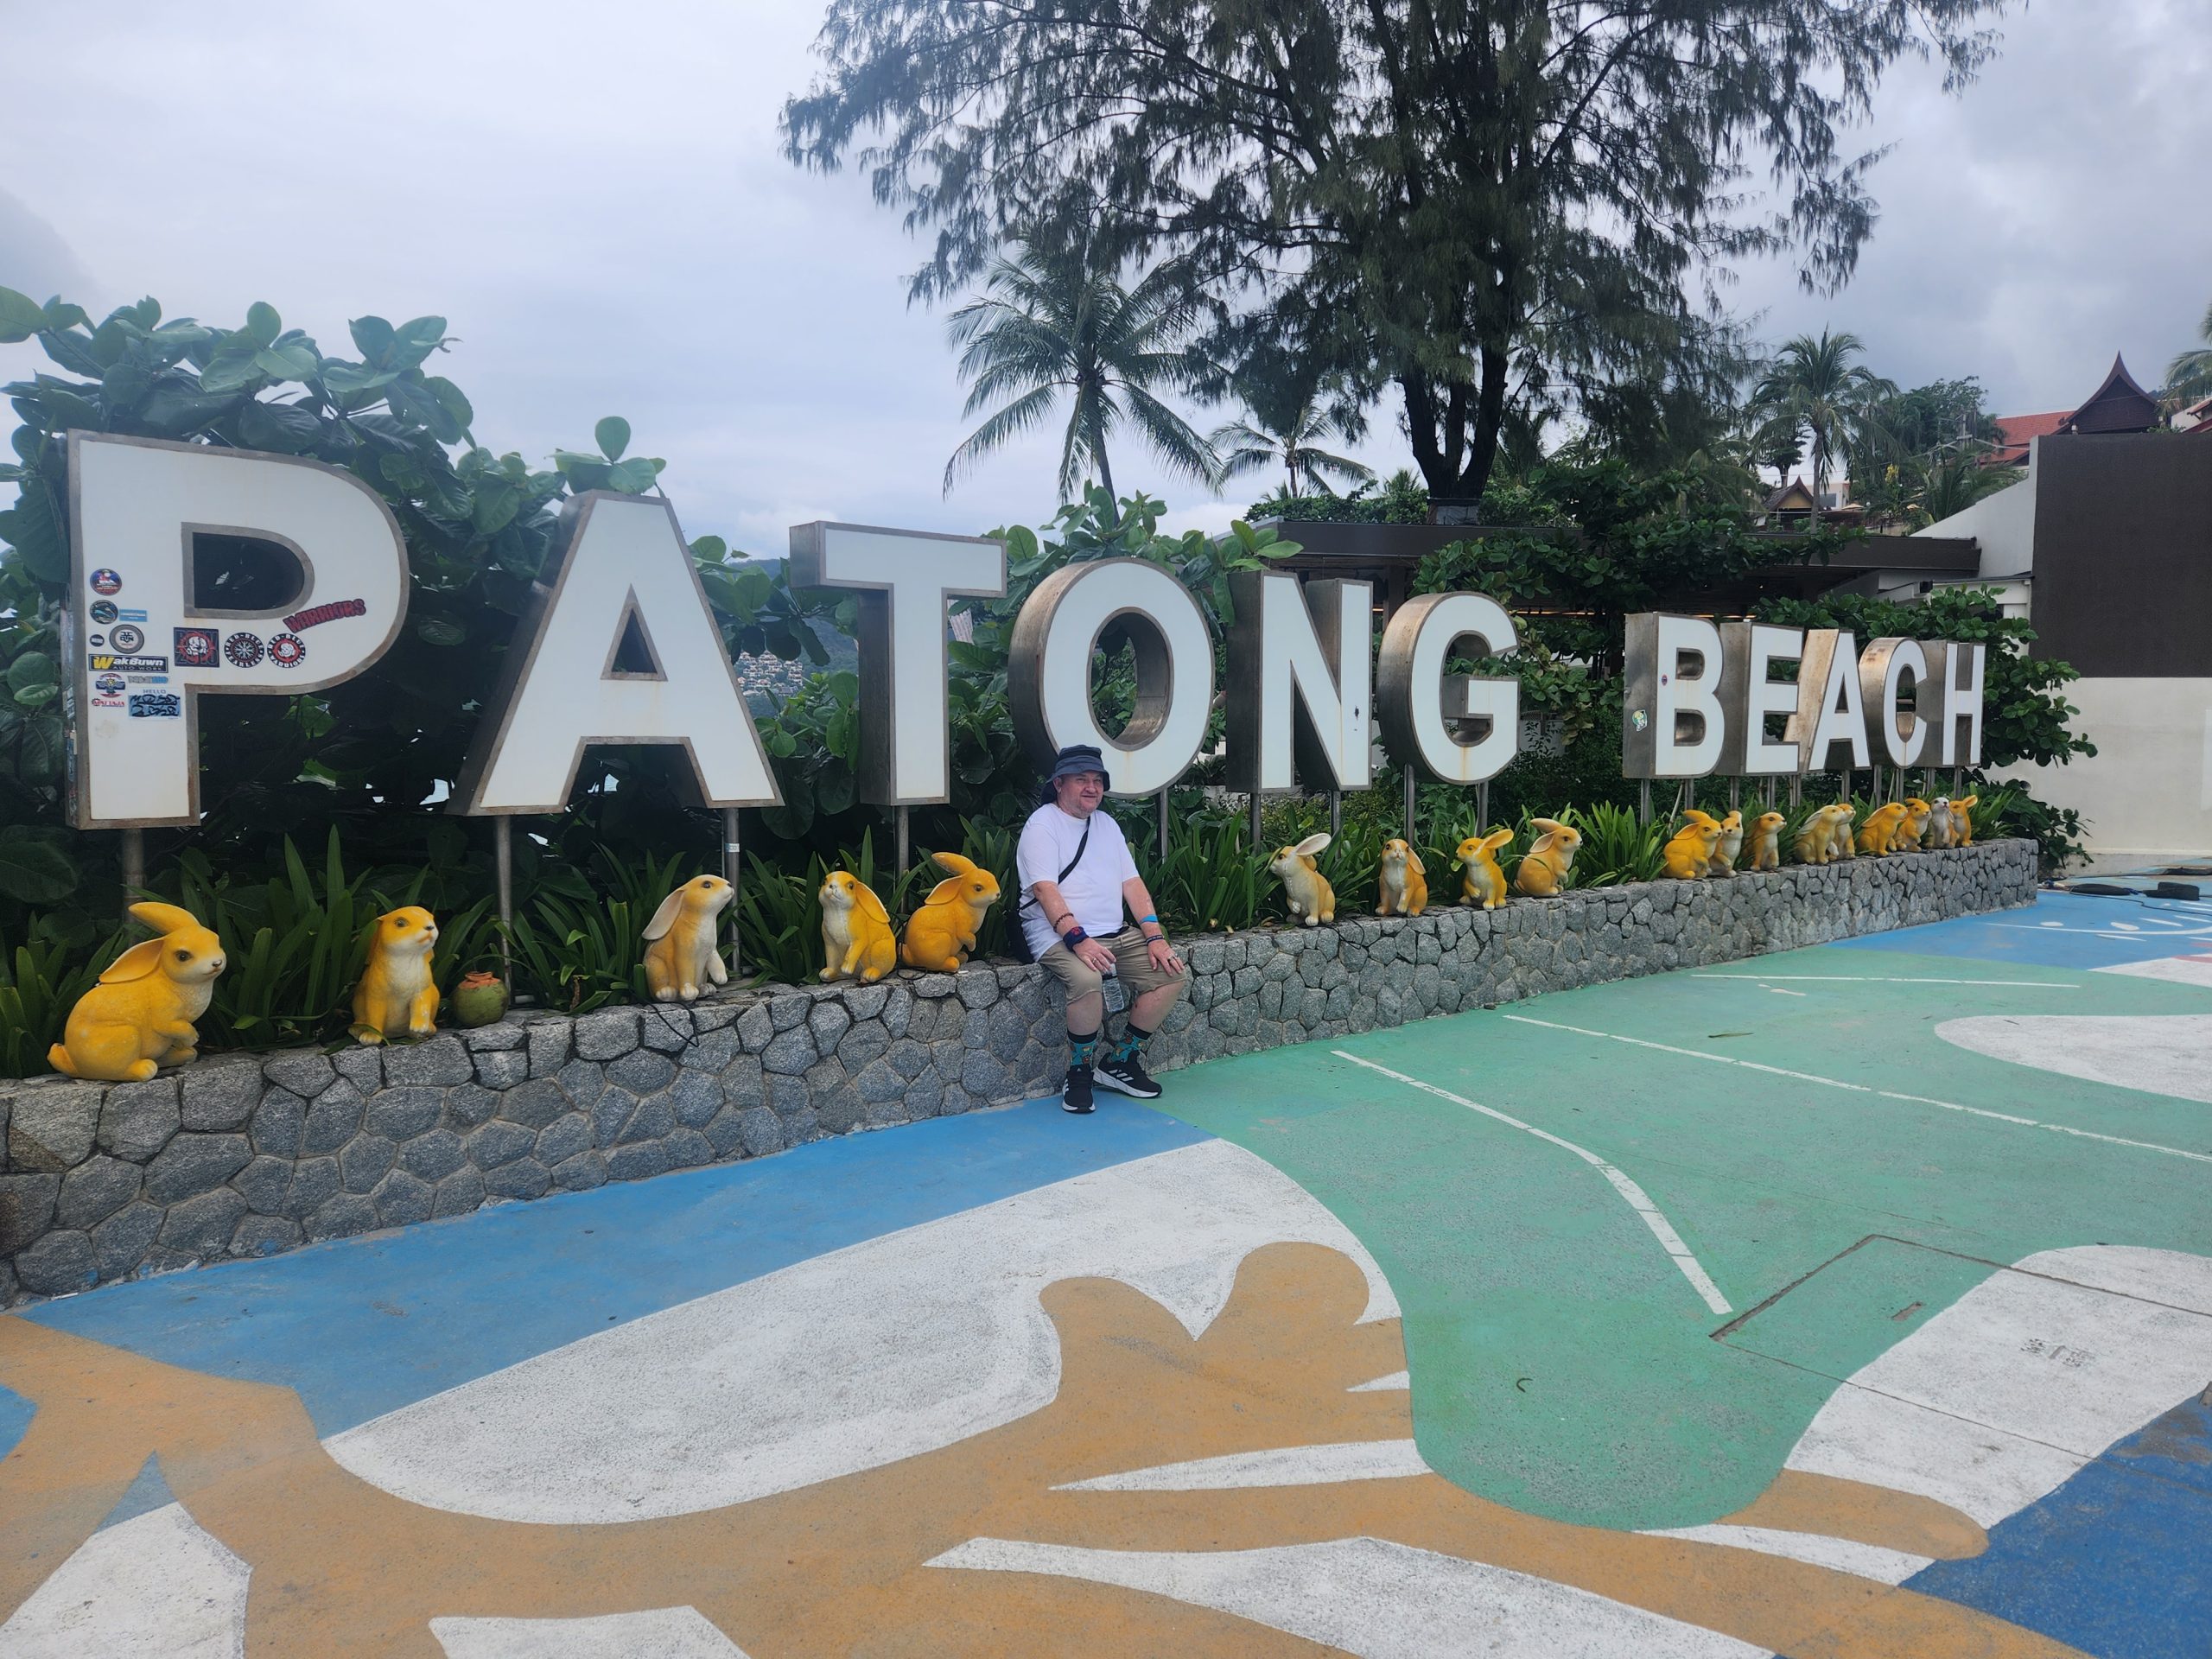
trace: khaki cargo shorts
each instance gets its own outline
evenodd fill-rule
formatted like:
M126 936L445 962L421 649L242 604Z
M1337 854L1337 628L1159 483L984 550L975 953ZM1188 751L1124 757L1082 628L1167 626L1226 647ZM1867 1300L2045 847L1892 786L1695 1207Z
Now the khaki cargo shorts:
M1147 944L1140 928L1126 927L1114 936L1091 936L1113 951L1116 963L1115 977L1124 986L1132 999L1166 985L1182 988L1187 982L1187 973L1162 972L1150 963ZM1065 941L1054 943L1039 960L1060 982L1070 1001L1103 990L1103 976L1079 961Z

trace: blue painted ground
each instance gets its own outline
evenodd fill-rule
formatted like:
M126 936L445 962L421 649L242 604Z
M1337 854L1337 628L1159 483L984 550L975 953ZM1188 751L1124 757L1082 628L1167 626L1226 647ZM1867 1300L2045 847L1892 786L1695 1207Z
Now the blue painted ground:
M1981 1609L2107 1659L2201 1659L2212 1651L2212 1406L2195 1396L2104 1453L2052 1493L1996 1526L1986 1553L1973 1559L1936 1562L1908 1582L1912 1588Z
M2088 969L2169 957L2212 952L2212 903L2073 894L2047 891L2039 894L2034 906L1967 918L1838 942L1837 948L1960 957L2041 966Z
M1211 1138L1201 1131L1134 1104L1109 1100L1090 1118L1071 1118L1052 1101L925 1122L889 1133L837 1136L770 1160L718 1166L479 1211L465 1217L318 1246L266 1261L241 1262L118 1285L24 1310L24 1317L179 1366L296 1388L324 1436L578 1338L817 1255L1113 1165ZM20 1398L0 1389L0 1455L20 1437L29 1414Z

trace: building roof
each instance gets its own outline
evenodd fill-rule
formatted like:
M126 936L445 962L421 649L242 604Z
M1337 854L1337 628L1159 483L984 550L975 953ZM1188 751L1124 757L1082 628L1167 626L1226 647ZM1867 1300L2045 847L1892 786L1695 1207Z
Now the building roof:
M2149 430L2158 423L2157 400L2136 383L2117 353L2112 367L2099 388L2069 416L2060 430L2071 433L2137 432Z
M1801 479L1792 476L1766 498L1764 506L1768 512L1812 512L1818 505L1808 486Z
M1983 459L1984 466L2025 465L2033 438L2058 433L2075 412L2068 410L2037 414L1999 416L1994 422L1998 433L1997 448Z

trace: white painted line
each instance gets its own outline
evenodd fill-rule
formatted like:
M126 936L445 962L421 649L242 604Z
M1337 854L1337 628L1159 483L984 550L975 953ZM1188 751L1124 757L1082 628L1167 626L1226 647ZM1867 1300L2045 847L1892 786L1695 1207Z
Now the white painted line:
M1586 1148L1497 1109L1339 1049L1332 1052L1337 1057L1509 1125L1569 1151L1598 1169L1639 1216L1713 1314L1728 1314L1733 1308L1669 1221L1635 1180L1598 1155Z
M1252 1451L1141 1468L1061 1484L1052 1489L1061 1491L1196 1491L1334 1484L1345 1481L1419 1477L1431 1472L1411 1439L1331 1443Z
M1720 1054L1681 1047L1519 1015L1504 1014L1509 1020L1743 1068L1843 1090L1872 1094L1885 1098L1931 1106L1973 1116L2158 1153L2212 1165L2210 1154L2028 1118L1929 1097L1897 1092L1764 1065Z
M1785 988L1778 985L1763 984L1760 988L1772 994L1789 995L1802 998L1808 997L1810 994Z
M1701 979L1732 981L1764 984L1770 982L1815 982L1939 984L1961 986L2021 987L2047 988L2081 988L2077 983L1915 976L1834 976L1786 974L1775 975L1744 973L1726 974L1694 972L1688 976Z
M1383 1391L1401 1391L1410 1390L1409 1371L1402 1370L1363 1383L1355 1385L1347 1390L1352 1392Z

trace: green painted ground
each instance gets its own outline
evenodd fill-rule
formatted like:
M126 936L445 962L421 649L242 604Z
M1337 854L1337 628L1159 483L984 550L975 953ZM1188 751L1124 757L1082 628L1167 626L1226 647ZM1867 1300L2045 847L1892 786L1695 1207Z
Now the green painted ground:
M1982 1014L2203 1014L2203 990L2095 973L1830 947L1759 959L1759 973L2034 981L2072 988L1871 982L1790 984L1796 995L1684 973L1598 987L1361 1037L1214 1063L1172 1085L1161 1106L1268 1159L1328 1205L1368 1244L1403 1304L1418 1443L1432 1465L1477 1492L1544 1515L1628 1529L1698 1524L1737 1510L1764 1488L1836 1383L1987 1274L2039 1249L2105 1242L2212 1252L2212 1166L1521 1022L1535 1019L2212 1154L2212 1108L2017 1066L1959 1050L1933 1035L1940 1020ZM1715 1316L1601 1173L1559 1147L1332 1056L1337 1048L1495 1108L1590 1149L1643 1186L1733 1306ZM1717 1341L1713 1333L1841 1255L1812 1281Z

